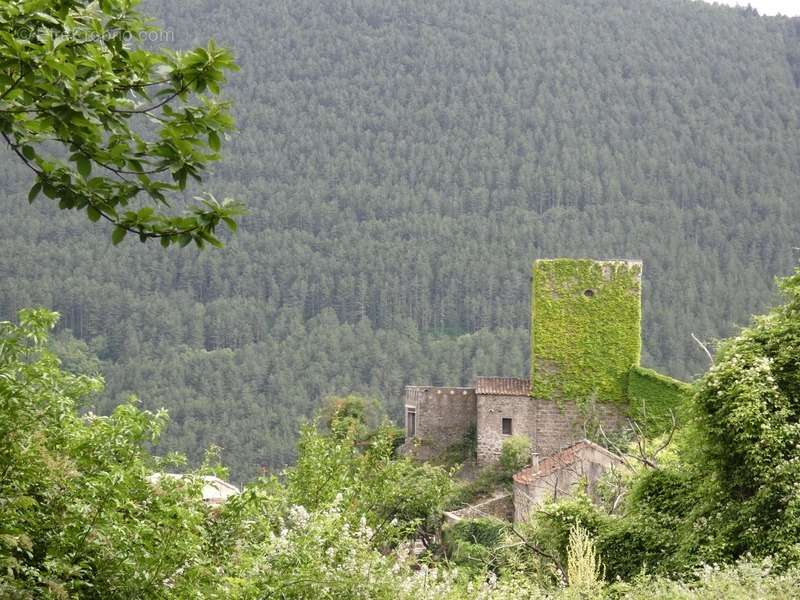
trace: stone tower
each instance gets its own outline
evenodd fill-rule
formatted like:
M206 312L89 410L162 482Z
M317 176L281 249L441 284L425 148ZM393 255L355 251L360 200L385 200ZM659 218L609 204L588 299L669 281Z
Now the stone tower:
M625 404L628 372L640 363L641 341L641 261L616 260L560 259L536 260L533 267L532 290L531 356L531 396L542 400L571 401L580 405L588 402L611 403L621 406Z

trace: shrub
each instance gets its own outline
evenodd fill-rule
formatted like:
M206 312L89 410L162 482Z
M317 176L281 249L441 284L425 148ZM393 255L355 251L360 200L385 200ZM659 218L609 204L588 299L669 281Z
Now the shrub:
M492 565L494 558L494 550L504 538L507 526L503 521L492 517L481 517L472 519L465 519L457 522L446 528L443 533L443 538L445 549L450 559L457 564L482 568Z
M523 436L515 435L503 441L499 462L499 466L501 471L506 477L510 478L517 472L529 464L531 453L530 439Z
M752 325L721 345L714 364L700 382L693 400L698 453L694 458L698 469L712 475L722 495L716 513L723 514L717 530L724 538L719 541L728 558L736 558L746 552L758 557L775 555L785 566L800 558L800 498L797 493L800 481L800 361L800 274L799 269L796 274L782 281L780 286L788 300L786 304L755 320Z
M562 565L566 563L570 532L575 526L580 526L593 537L599 535L609 517L600 511L583 493L574 498L547 505L533 514L533 519L529 524L523 527L525 534L548 554L558 557Z

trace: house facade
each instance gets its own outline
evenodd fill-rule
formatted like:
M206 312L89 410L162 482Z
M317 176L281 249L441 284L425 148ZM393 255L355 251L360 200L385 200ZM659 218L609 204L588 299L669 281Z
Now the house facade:
M599 480L608 471L617 468L621 470L626 468L621 457L588 440L584 439L531 464L513 476L513 498L514 522L527 521L532 510L548 501L556 501L572 497L577 492L585 493L595 502L599 501L597 486Z

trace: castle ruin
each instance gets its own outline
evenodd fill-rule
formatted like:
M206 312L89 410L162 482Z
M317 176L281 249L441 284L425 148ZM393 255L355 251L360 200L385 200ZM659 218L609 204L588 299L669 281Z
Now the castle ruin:
M550 259L534 261L532 278L531 347L531 370L529 378L477 376L472 387L406 386L404 396L406 439L404 450L421 458L431 457L464 440L474 430L477 440L478 465L492 464L498 460L504 440L514 434L530 438L532 452L547 456L590 435L601 425L606 432L620 429L628 416L637 411L643 401L653 398L661 403L647 409L655 416L679 401L684 389L681 383L640 367L642 262L629 260Z

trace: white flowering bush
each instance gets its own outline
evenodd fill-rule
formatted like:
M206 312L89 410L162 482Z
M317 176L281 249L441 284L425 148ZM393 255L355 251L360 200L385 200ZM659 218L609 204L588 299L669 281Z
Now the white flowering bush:
M458 571L451 569L432 569L424 566L412 571L413 563L405 552L382 554L376 550L373 543L374 532L362 516L356 528L351 525L351 520L335 502L331 507L311 513L300 506L292 506L282 526L277 532L270 532L262 544L253 549L258 558L244 576L250 588L242 597L271 598L401 599L457 598Z
M786 304L755 320L752 325L721 345L716 362L700 382L694 402L698 449L695 462L713 484L708 491L710 499L706 517L719 522L715 533L722 558L736 557L748 552L756 556L775 555L782 564L789 564L800 560L800 273L781 281L781 288L787 299Z

